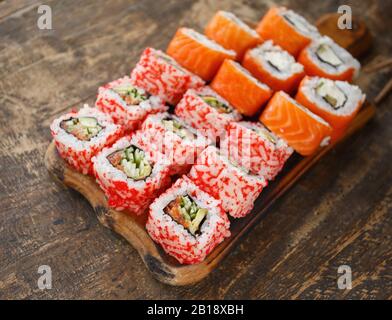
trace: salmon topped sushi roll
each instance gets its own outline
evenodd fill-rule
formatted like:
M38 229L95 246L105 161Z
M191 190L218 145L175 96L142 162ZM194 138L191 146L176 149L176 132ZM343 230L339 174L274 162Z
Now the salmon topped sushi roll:
M333 127L332 141L336 141L343 136L347 128L360 109L365 100L365 96L358 86L352 85L347 82L339 81L334 81L329 79L314 77L305 77L301 83L296 98L297 101L304 106L327 121Z
M256 114L267 101L268 101L272 94L272 90L265 84L255 78L244 68L239 64L231 60L225 60L211 84L211 87L219 94L228 101L241 113L247 116L252 116Z
M139 61L131 73L131 80L134 85L143 89L152 95L158 96L164 101L170 104L175 105L186 91L191 88L197 88L204 85L204 81L199 77L186 70L182 67L172 58L161 51L151 48L146 48L143 53Z
M171 41L167 49L167 53L177 61L180 65L199 76L206 81L210 81L214 76L225 59L235 59L236 55L235 51L226 49L217 43L209 39L205 36L189 28L179 28Z
M225 132L225 128L229 122L239 121L242 117L228 102L209 87L205 86L196 90L191 89L187 91L182 100L178 104L175 109L175 114L187 123L214 142L218 141Z
M290 94L295 90L296 90L301 80L305 75L303 66L295 61L294 57L284 50L279 46L273 44L271 40L265 42L261 45L248 51L247 52L242 63L243 66L253 74L257 79L266 84L274 91L284 91Z
M205 30L206 36L215 41L227 49L236 51L236 59L240 61L248 49L254 47L262 41L258 33L232 13L225 11L218 11L210 21Z
M295 57L297 57L301 50L307 46L312 40L320 36L316 27L312 25L304 18L295 12L284 7L272 7L262 19L257 27L256 31L260 34L261 38L265 40L273 40L275 44L279 45L282 48L287 51Z
M95 108L91 108L86 105L78 111L71 112L61 116L53 121L50 127L53 138L57 149L61 157L75 169L84 174L92 174L92 164L91 159L100 151L105 147L109 146L114 143L117 139L123 135L123 128L119 125L114 124L111 117Z
M157 96L152 96L145 90L139 87L135 86L132 80L126 76L99 88L98 95L95 105L100 110L110 115L114 122L122 125L127 131L133 131L137 129L146 117L147 115L168 110L168 108L162 99Z
M360 68L360 63L346 50L338 45L330 38L325 36L314 41L301 52L297 60L304 66L306 74L310 76L317 76L327 78L334 80L348 81L350 82L358 75Z
M328 144L331 138L332 130L331 126L323 119L301 105L298 102L282 91L278 91L271 99L260 117L260 121L270 130L285 141L296 151L303 156L307 156L313 154L320 146L324 146Z

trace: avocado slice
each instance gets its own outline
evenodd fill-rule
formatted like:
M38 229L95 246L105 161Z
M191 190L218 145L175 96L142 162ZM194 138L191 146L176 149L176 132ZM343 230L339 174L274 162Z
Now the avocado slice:
M320 60L336 68L337 67L343 64L343 61L339 58L331 47L327 44L322 44L316 49L316 54Z

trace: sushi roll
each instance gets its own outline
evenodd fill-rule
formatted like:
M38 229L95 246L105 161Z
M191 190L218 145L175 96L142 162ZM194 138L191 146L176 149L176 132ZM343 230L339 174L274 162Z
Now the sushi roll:
M224 99L210 88L206 86L195 90L192 89L188 90L182 99L175 108L175 114L194 128L200 131L203 135L207 137L213 142L217 142L225 132L225 128L227 124L233 121L238 121L241 119L241 115Z
M175 60L161 51L151 48L146 48L143 53L139 61L131 73L131 78L133 83L153 95L158 96L166 102L173 105L177 104L185 92L190 88L197 88L204 85L204 81L202 79L181 67Z
M153 96L143 89L134 85L130 78L126 76L99 88L97 100L95 104L97 108L111 116L114 122L122 125L127 131L133 131L137 129L146 117L148 114L167 111L168 109L163 100L157 96Z
M195 162L197 157L211 142L196 130L187 124L181 119L168 113L159 113L147 117L141 128L141 134L143 137L143 142L147 148L151 148L163 152L172 164L171 174L183 174L189 171L190 166Z
M285 163L293 152L292 148L288 146L286 142L274 134L260 123L256 123L245 121L233 122L227 126L227 133L220 147L223 154L230 159L249 170L252 173L263 177L267 180L273 180L283 167Z
M312 154L321 146L325 146L329 144L331 138L332 130L331 126L324 120L300 104L284 92L279 90L271 99L260 117L260 121L270 130L285 141L296 151L303 156L307 156Z
M84 174L92 174L92 163L90 159L105 147L114 143L123 133L122 127L113 123L110 117L95 108L91 108L84 104L84 107L78 111L71 112L61 116L53 121L50 127L54 142L61 157L65 160L75 169Z
M195 165L191 169L189 175L190 179L203 190L217 199L221 200L223 209L233 217L238 218L246 216L252 209L255 201L267 184L266 180L262 177L250 173L245 169L227 158L214 146L209 146L201 153L197 160Z
M242 64L252 75L262 82L266 84L274 91L284 91L290 94L291 93L296 90L301 80L305 75L303 66L295 61L294 57L280 47L276 45L275 46L271 40L265 42L261 45L248 51L245 56Z
M350 82L358 75L360 68L360 63L346 50L338 45L330 38L325 36L314 41L301 52L298 58L298 62L304 66L306 74L310 76L317 76L327 78L334 80L348 81Z
M97 181L107 197L109 206L117 210L126 210L130 213L138 215L144 213L150 204L170 183L170 178L169 176L170 164L162 153L145 149L142 143L143 138L137 133L131 136L126 136L117 141L112 147L103 149L99 154L92 159L94 173Z
M272 90L265 84L255 78L244 68L239 64L231 60L225 60L212 82L210 87L213 89L230 103L241 113L247 116L252 116L256 114L272 95Z
M304 106L327 121L333 128L332 141L335 141L342 137L350 123L357 114L365 100L365 96L362 92L359 87L355 86L343 81L335 81L323 78L313 77L305 77L301 83L296 98L297 101Z
M190 28L179 28L171 41L167 49L167 54L176 60L180 65L199 76L206 81L210 81L214 76L225 59L235 59L236 55L235 51L226 49L217 43L209 39L203 35Z
M153 240L161 245L165 252L177 259L181 264L195 264L203 261L210 252L227 237L230 237L230 222L223 210L220 202L201 190L189 179L185 176L179 179L165 192L151 204L146 229Z
M285 50L295 57L297 57L301 50L307 46L312 40L319 37L320 35L316 27L312 25L304 18L295 12L284 7L272 7L262 19L256 29L263 40L271 40Z
M236 52L236 59L240 61L248 49L254 47L262 41L258 33L232 13L225 11L218 11L210 21L205 30L205 35L220 44L225 48Z

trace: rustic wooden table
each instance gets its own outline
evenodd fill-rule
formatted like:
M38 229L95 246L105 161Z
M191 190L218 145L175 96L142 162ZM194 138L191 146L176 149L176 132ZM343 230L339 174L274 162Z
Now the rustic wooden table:
M50 141L49 124L56 115L84 102L93 103L98 86L128 73L145 46L164 48L179 25L186 25L201 29L217 9L232 10L244 19L257 21L273 1L167 1L88 0L45 1L53 9L53 30L38 30L37 25L37 9L41 1L33 0L0 1L0 290L0 298L67 298L176 299L197 298L260 299L283 298L287 299L340 298L392 298L392 203L391 96L381 103L375 119L361 131L331 152L303 178L273 207L212 275L196 285L185 287L172 287L160 283L151 277L136 251L126 242L99 224L87 201L75 192L55 184L44 167L43 156ZM376 56L386 57L392 54L392 39L388 33L392 26L392 1L341 1L352 5L354 13L362 15L375 37L374 49L362 63L366 64ZM338 1L313 0L311 5L305 0L283 1L312 20L323 14L337 10ZM391 76L389 71L361 75L359 82L371 101ZM339 265L350 265L353 275L353 290L339 290L337 284ZM37 285L39 265L50 265L53 275L52 290L40 290Z

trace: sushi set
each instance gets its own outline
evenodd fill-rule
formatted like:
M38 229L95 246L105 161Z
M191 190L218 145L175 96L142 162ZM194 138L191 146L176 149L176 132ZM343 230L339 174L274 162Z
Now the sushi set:
M204 34L183 26L178 29L165 52L146 47L131 74L100 87L94 107L85 106L58 117L50 126L53 139L45 155L45 164L50 173L63 184L80 192L92 205L100 222L122 236L137 249L147 267L158 280L173 285L184 285L200 281L211 272L238 241L257 221L263 213L315 163L336 144L366 124L374 116L375 108L366 101L361 89L352 83L360 72L360 63L340 44L344 33L337 29L331 35L312 25L300 15L284 7L272 7L257 25L246 24L230 12L218 11L205 28Z

